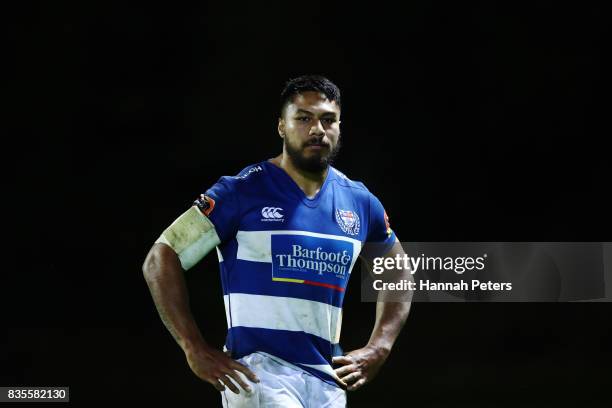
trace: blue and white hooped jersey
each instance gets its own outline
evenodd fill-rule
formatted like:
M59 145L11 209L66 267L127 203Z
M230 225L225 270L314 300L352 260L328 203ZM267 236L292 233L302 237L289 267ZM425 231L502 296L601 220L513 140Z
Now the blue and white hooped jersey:
M395 239L382 204L362 183L350 180L331 166L319 193L310 200L284 170L267 160L246 168L234 177L225 176L205 192L208 207L202 209L214 225L221 242L217 248L219 258L228 329L225 346L236 359L257 351L266 353L299 367L333 385L337 385L333 379L332 357L343 354L339 344L342 316L342 303L350 274L365 242L383 243L382 250L390 249Z

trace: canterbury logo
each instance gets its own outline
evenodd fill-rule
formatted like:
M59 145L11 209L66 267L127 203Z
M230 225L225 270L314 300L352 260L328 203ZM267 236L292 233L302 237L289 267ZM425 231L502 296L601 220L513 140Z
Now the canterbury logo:
M264 219L269 220L280 220L285 216L280 212L284 210L283 209L279 207L266 207L262 208L261 213Z

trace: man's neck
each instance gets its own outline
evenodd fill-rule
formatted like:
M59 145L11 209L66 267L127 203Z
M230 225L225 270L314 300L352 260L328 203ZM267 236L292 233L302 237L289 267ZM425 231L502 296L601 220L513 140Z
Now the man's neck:
M285 154L282 153L269 161L283 169L294 181L305 194L309 198L313 198L320 190L326 178L329 167L328 167L320 172L306 172L295 167L290 158Z

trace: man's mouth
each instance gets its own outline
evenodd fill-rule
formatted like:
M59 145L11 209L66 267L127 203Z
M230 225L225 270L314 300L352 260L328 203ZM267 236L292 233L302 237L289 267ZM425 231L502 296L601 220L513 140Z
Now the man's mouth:
M315 150L320 150L324 148L329 148L329 145L327 144L322 143L320 144L309 144L305 147Z

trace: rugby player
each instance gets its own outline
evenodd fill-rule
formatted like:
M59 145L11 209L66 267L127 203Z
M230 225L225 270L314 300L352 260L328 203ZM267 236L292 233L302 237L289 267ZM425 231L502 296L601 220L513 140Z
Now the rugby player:
M288 81L282 91L278 132L283 141L282 153L273 158L248 166L235 176L225 176L199 196L193 205L166 229L150 250L143 265L143 272L161 319L182 349L193 373L222 392L222 405L226 407L346 407L346 391L356 390L373 379L387 358L409 312L410 302L385 302L380 296L376 308L376 320L370 339L364 347L344 353L339 344L343 298L352 269L365 243L379 243L380 254L393 257L403 252L380 201L360 182L352 181L330 164L340 148L340 123L341 101L339 88L323 76L307 75ZM183 274L215 247L219 259L228 330L223 352L207 342L192 317Z

